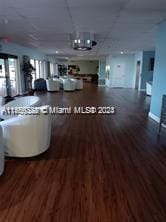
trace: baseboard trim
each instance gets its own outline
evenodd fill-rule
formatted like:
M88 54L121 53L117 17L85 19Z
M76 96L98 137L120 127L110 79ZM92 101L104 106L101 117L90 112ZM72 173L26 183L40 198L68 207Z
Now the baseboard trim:
M149 114L148 114L150 118L154 120L158 123L160 122L160 118L152 113L150 111Z
M160 123L160 118L153 114L154 113L149 112L149 117L158 123ZM161 125L165 128L166 128L166 125L164 124Z

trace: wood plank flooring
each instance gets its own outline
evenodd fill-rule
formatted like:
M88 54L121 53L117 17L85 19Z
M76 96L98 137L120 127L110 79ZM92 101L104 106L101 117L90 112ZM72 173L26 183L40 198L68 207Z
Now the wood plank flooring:
M166 222L166 131L163 130L160 140L157 139L157 135L158 125L152 120L148 118L148 114L150 99L143 94L131 89L111 89L102 87L98 88L94 85L90 84L86 84L84 90L75 92L41 93L37 93L41 98L43 104L48 104L62 106L102 106L115 105L117 111L116 115L57 115L53 117L53 124L51 145L49 150L39 157L27 159L18 159L10 158L6 160L6 166L4 175L0 179L0 222L93 222Z

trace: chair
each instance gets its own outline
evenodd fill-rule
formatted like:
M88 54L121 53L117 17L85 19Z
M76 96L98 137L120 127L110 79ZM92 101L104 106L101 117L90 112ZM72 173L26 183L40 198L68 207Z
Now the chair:
M4 104L4 97L0 96L0 106L3 106Z
M40 103L40 98L37 96L23 96L25 97L21 97L11 101L12 102L7 102L9 103L5 104L5 106L12 107L30 107L39 106L41 102Z
M60 84L60 89L63 89L63 79L65 79L61 77L59 78Z
M61 77L59 78L60 84L60 89L63 89L63 82L66 78L67 79L69 78L66 76Z
M34 89L39 91L46 90L47 90L46 84L46 80L42 78L38 79L37 78L34 82Z
M53 91L59 91L60 89L60 83L59 79L48 79L50 80L46 80L47 90L48 91L52 92Z
M64 91L74 91L76 89L76 85L75 81L72 80L68 78L69 79L63 79L63 87Z
M2 128L0 128L0 177L3 173L4 169L4 150L3 143L2 132Z
M70 80L72 80L75 84L75 89L79 90L82 89L83 89L83 80L81 79L70 78Z
M151 96L152 94L152 82L150 81L148 82L146 82L146 95L147 95Z
M81 79L77 79L76 88L78 90L84 89L83 88L83 80Z
M4 148L7 156L16 157L32 157L40 154L44 152L48 149L50 144L51 130L51 119L52 119L50 114L45 115L47 114L40 113L39 115L35 115L19 116L5 120L1 122L0 123L1 128L2 126L3 134ZM44 109L40 106L40 110ZM46 106L43 108L46 109Z
M40 98L37 96L23 96L25 97L21 97L14 100L10 102L9 102L0 108L0 118L5 119L7 119L13 117L13 114L12 116L8 115L5 115L4 113L5 107L11 108L18 107L31 107L40 106L41 104Z

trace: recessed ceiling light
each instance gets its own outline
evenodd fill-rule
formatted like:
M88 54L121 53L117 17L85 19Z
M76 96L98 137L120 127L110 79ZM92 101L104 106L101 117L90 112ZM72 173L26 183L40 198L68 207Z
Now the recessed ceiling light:
M124 54L123 50L122 52L121 50L120 54Z
M54 52L57 54L60 52L58 51Z

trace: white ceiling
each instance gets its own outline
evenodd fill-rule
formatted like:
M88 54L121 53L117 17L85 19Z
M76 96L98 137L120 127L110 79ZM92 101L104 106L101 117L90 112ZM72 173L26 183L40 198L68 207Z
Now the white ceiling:
M47 54L54 54L58 50L60 55L71 57L79 56L89 58L95 58L111 54L118 53L122 51L131 53L136 51L145 50L150 50L154 49L155 32L157 24L166 18L166 0L27 0L1 0L0 13L0 37L7 36L10 40L10 41L34 48L37 48L43 51ZM97 42L98 44L90 52L78 52L73 50L71 47L70 35L75 31L87 31L95 33Z

